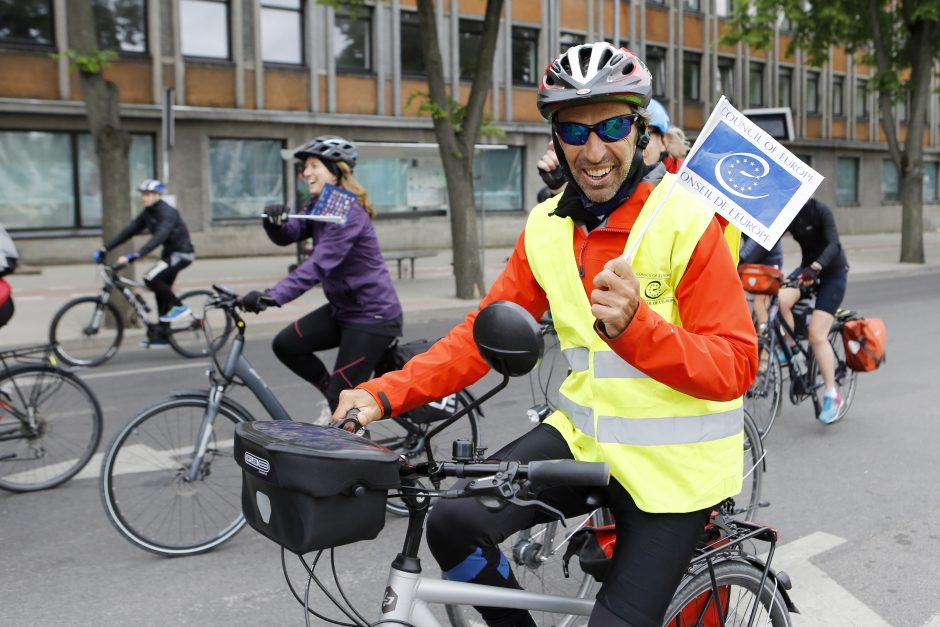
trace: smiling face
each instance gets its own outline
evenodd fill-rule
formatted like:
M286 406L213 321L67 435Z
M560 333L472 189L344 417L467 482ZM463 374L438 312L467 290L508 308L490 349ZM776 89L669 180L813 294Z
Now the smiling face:
M592 132L583 146L572 145L559 141L570 169L575 180L588 199L598 204L612 199L627 177L632 159L635 151L637 132L635 125L624 139L608 143L603 141L596 133ZM592 125L612 117L633 113L634 109L628 104L621 102L605 102L588 104L563 109L556 114L558 122L576 122L588 125Z
M312 196L319 196L325 184L329 183L334 185L338 182L336 178L317 157L308 156L305 161L303 175L307 182L309 191Z

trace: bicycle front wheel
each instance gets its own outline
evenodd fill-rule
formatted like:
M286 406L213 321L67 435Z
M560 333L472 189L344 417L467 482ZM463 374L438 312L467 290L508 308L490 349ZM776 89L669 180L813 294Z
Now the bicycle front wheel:
M233 537L245 524L241 506L241 471L234 459L234 429L236 424L252 419L222 405L213 423L206 454L199 467L195 480L188 479L197 438L208 404L207 398L165 400L135 416L115 437L104 457L101 474L101 495L107 516L120 534L140 548L167 557L193 555L211 550Z
M388 448L404 456L411 464L427 461L426 434L438 426L441 422L417 423L406 414L391 419L376 421L369 425L369 431L372 441ZM452 442L459 439L472 441L475 448L481 444L477 414L472 410L432 438L431 451L435 461L448 461L452 459ZM408 516L408 510L400 498L390 496L385 505L388 512L401 516ZM456 393L455 398L456 411L463 410L469 402L463 393ZM448 487L455 480L446 480L442 488ZM427 488L434 488L428 483Z
M50 342L55 345L55 352L63 361L70 365L87 367L101 365L115 355L123 337L123 321L114 305L97 297L81 297L69 301L55 314L50 326Z
M741 492L733 497L735 505L733 514L747 520L752 519L760 505L760 499L764 469L764 450L758 429L746 408L744 414L743 437L744 456L743 465L743 479Z
M707 569L683 580L670 604L664 623L665 627L681 627L697 625L723 625L727 626L770 625L777 627L790 627L789 612L781 591L777 589L775 581L769 576L760 587L762 570L751 563L738 560L730 560L714 565L712 573ZM756 619L749 623L752 616Z
M842 405L839 410L838 420L844 418L851 406L856 392L858 373L848 367L846 361L845 348L841 332L841 327L835 327L830 332L828 338L834 354L836 367L835 374L835 382L838 392L842 399ZM821 383L822 379L818 366L814 363L813 378Z
M216 295L208 290L193 290L180 295L180 301L190 309L190 313L171 323L168 332L168 340L173 349L179 354L188 358L196 358L210 356L219 350L228 339L234 326L231 319L224 310L217 308L206 309L205 304Z
M770 342L765 336L759 339L759 358L761 366L766 366L765 371L758 373L753 384L744 396L744 405L750 414L759 433L761 439L766 438L770 431L776 418L780 414L783 388L782 383L782 370L781 365L776 355L772 354Z
M570 597L589 598L599 587L598 582L590 575L581 571L577 554L569 562L569 577L564 577L563 558L572 534L591 520L591 514L567 520L565 527L554 521L536 525L513 535L500 545L500 549L508 561L519 583L526 591ZM472 606L446 605L446 611L452 627L486 627L480 615ZM557 627L585 627L590 617L545 612L531 612L536 624Z
M58 486L77 474L90 460L101 440L102 418L100 406L93 392L75 375L52 366L36 364L13 367L0 375L0 488L18 492L36 491Z

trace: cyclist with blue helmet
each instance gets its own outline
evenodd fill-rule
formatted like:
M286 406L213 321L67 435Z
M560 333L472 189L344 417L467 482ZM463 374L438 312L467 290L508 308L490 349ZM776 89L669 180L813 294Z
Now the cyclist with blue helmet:
M136 251L121 256L117 261L119 265L133 262L162 245L161 260L144 275L144 282L155 294L161 324L140 345L147 348L168 346L165 332L169 323L192 312L173 293L172 286L179 272L191 264L195 258L194 250L188 230L177 209L162 199L167 187L159 179L147 179L139 187L144 207L143 211L119 233L93 254L94 261L101 263L107 252L145 231L151 234L151 238Z
M662 161L666 152L664 137L665 133L669 130L671 123L668 113L663 105L655 99L651 99L647 109L650 119L647 128L647 133L649 137L649 141L644 151L644 162L648 165L656 165Z

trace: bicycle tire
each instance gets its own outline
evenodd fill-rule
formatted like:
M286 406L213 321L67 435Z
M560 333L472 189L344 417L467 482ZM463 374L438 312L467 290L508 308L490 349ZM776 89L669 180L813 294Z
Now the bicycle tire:
M422 436L440 423L436 422L420 424L412 422L406 414L392 419L374 422L368 427L372 441L387 447L406 457L410 463L425 461L426 457ZM481 443L478 415L475 409L471 409L467 414L436 436L432 444L432 453L436 461L450 460L452 456L451 450L452 442L457 439L470 440L476 449ZM386 509L389 513L403 517L408 515L408 511L401 499L390 495L386 503ZM462 410L471 402L461 391L455 394L456 410ZM450 480L440 487L445 488L455 480ZM410 433L408 429L413 429L416 433Z
M146 409L132 419L114 436L102 463L100 490L105 511L114 528L131 543L149 552L168 557L195 555L214 549L238 533L245 524L241 506L241 471L233 459L234 425L254 419L226 405L220 406L199 478L194 483L183 480L208 401L200 398L177 398L163 401ZM218 511L208 512L209 507L216 507Z
M752 563L737 558L714 564L713 573L719 592L716 599L725 605L722 617L718 610L712 582L712 575L707 568L694 575L685 578L680 584L667 610L664 625L668 627L686 627L694 625L722 624L728 626L747 625L753 609L757 606L755 625L771 625L775 627L790 627L789 611L782 593L776 586L776 581L769 576L760 588L762 570Z
M751 520L760 506L760 499L765 465L764 460L764 450L758 429L746 408L744 408L743 437L744 454L742 491L733 497L736 506L732 514L747 520Z
M223 309L204 310L206 300L216 297L214 293L208 290L191 290L179 296L181 302L190 308L191 313L179 321L171 322L167 338L172 348L183 357L192 358L208 357L215 353L226 343L234 327L233 321ZM204 330L208 321L211 334L211 343L207 341ZM205 315L211 316L208 320Z
M766 335L762 335L759 339L759 357L761 361L767 358L767 367L765 373L758 373L753 384L745 394L744 405L749 412L762 439L766 438L781 411L783 392L783 375L781 365L776 355L771 355L770 342Z
M833 350L836 365L835 374L835 381L837 390L843 401L836 420L841 420L846 416L853 402L857 386L858 373L848 367L846 361L844 345L841 333L841 325L834 325L833 329L829 331L828 339ZM824 386L820 371L814 359L812 380L818 382L822 390Z
M561 526L558 521L537 524L531 528L516 533L500 544L500 549L507 558L520 585L528 591L582 598L587 598L599 588L599 584L592 576L581 571L578 558L574 556L569 562L570 576L565 578L562 564L568 540L575 531L581 528L591 515L586 514L567 521L567 527ZM444 606L452 627L481 627L485 626L480 615L472 607L448 604ZM532 615L537 625L550 625L554 627L584 627L590 617L533 611Z
M100 404L91 389L74 374L46 364L17 365L0 374L0 433L8 436L19 430L25 437L0 442L0 488L16 492L38 491L58 486L73 477L84 468L94 454L100 442L103 422ZM21 421L32 415L36 421L35 430Z
M66 363L73 366L89 367L101 365L113 357L117 352L123 338L124 322L115 306L110 302L106 302L99 296L87 296L73 299L64 304L55 314L50 325L50 341L55 347L55 354ZM95 318L101 315L96 326L92 326ZM87 305L93 306L85 311Z

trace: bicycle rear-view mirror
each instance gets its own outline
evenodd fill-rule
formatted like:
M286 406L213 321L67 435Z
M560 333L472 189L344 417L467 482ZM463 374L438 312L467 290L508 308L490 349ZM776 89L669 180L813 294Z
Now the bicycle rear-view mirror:
M505 376L513 377L527 374L537 365L544 353L544 342L537 322L522 306L510 301L497 301L489 305L480 312L475 321L473 329L474 340L482 357L495 370Z

